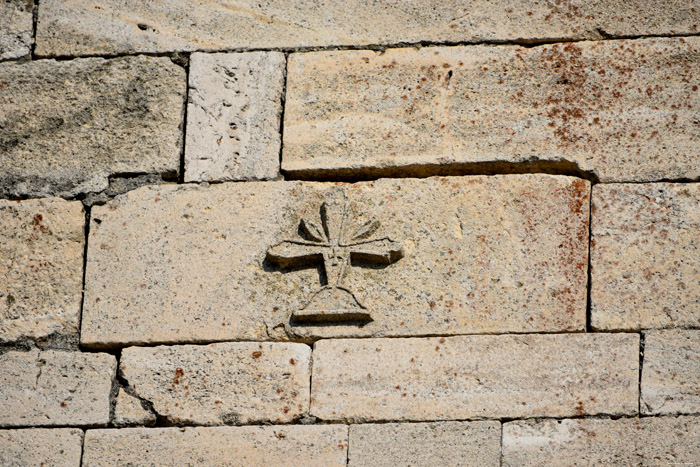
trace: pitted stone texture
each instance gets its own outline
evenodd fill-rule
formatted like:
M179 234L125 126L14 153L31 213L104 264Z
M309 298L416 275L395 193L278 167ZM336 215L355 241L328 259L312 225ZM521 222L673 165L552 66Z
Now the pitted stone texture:
M645 333L644 356L641 385L641 409L643 414L674 414L681 413L700 414L700 330L667 330L665 331L653 331Z
M694 465L700 462L700 419L695 417L652 417L654 418L592 419L546 420L540 421L516 421L503 424L503 465L511 467L551 465L562 466L595 465L624 465L647 466L674 465Z
M310 347L304 344L286 343L221 343L204 346L162 346L150 348L132 347L123 350L120 365L120 373L140 397L152 403L156 413L167 418L171 423L208 425L229 424L244 424L260 422L288 423L308 413L310 385Z
M343 425L303 426L286 426L208 427L188 428L131 428L115 430L87 430L85 437L83 466L141 465L164 466L177 465L236 466L296 466L341 467L346 465L348 429Z
M28 338L39 339L54 335L75 335L78 331L82 289L85 218L81 202L71 202L56 198L47 199L16 201L0 200L0 343L16 341Z
M128 173L177 173L182 142L181 128L184 109L185 71L167 58L138 56L113 59L94 58L65 61L43 60L21 63L0 63L0 157L0 196L6 197L59 195L70 196L85 192L96 192L107 188L109 175Z
M109 421L110 401L110 393L116 368L116 360L112 355L101 353L87 353L56 351L33 351L19 352L11 351L0 355L0 373L3 377L3 382L0 386L0 426L51 426L55 425L86 426L106 425Z
M34 4L34 0L6 0L0 3L0 60L19 58L29 55L32 42L33 14Z
M700 327L700 204L700 184L655 183L651 184L622 184L596 185L593 190L592 240L591 245L591 320L594 330L635 330L647 328Z
M69 428L59 429L37 429L0 430L0 466L42 466L79 467L81 457L83 434L82 430Z
M440 338L322 340L315 343L311 403L311 415L327 420L341 420L347 422L382 421L418 421L481 418L565 417L575 415L614 414L636 414L638 407L638 334L566 334L507 336L471 336Z
M284 54L277 52L253 52L251 53L217 54L194 53L191 57L190 63L185 161L185 181L261 180L279 177L280 121L282 110L282 94L286 61Z
M116 398L113 424L118 427L122 427L140 425L153 425L156 421L156 416L150 410L146 409L138 398L126 392L124 389L120 388Z
M500 422L454 422L351 425L349 433L349 467L390 467L401 465L416 467L449 466L500 466L501 427Z
M700 62L700 37L681 39L659 39L558 44L531 48L504 46L433 47L392 49L381 53L370 51L336 51L292 54L289 60L282 170L303 178L356 175L430 174L514 170L593 172L603 181L646 180L700 178L700 127L695 122L700 114L700 79L697 72Z
M296 182L258 182L196 186L149 187L136 190L92 210L81 343L94 347L144 343L209 342L224 340L278 340L336 336L396 336L436 334L529 332L584 330L587 272L589 183L579 179L544 175L382 180L352 184ZM290 326L290 315L304 306L321 285L317 267L281 269L265 259L268 247L297 237L301 218L320 224L319 209L322 203L345 195L350 203L348 227L355 228L373 218L381 223L373 237L388 237L400 243L405 256L391 265L367 267L354 263L342 283L364 304L374 321L360 325Z

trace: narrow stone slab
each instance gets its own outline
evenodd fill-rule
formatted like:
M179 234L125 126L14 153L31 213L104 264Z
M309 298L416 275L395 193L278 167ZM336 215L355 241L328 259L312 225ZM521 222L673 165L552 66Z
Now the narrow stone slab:
M700 330L666 330L645 332L644 357L641 384L641 408L643 414L674 414L681 413L700 414Z
M132 347L123 350L120 365L120 373L140 397L152 403L155 411L173 423L209 425L226 424L244 424L260 422L288 423L308 413L310 384L311 348L304 344L282 343L221 343L204 346L186 346Z
M109 421L110 393L116 368L116 360L112 355L101 353L88 353L57 351L39 351L34 350L27 352L11 351L0 355L0 372L3 376L3 382L0 386L0 426L50 426L57 425L80 426L93 426L106 425Z
M76 335L78 331L82 289L85 217L81 203L52 198L48 199L17 201L0 200L0 294L0 344L29 338L38 339L59 335Z
M79 467L81 458L83 435L82 430L78 429L65 428L63 429L34 429L0 430L0 465L7 466L54 466Z
M6 0L0 3L0 60L19 58L30 55L32 41L33 17L34 2L31 0Z
M509 422L503 425L503 466L541 466L544 459L548 465L694 465L700 462L700 417L654 417L650 418L604 419L577 419Z
M84 466L140 465L158 465L261 466L265 465L316 466L321 467L346 466L348 440L348 428L342 425L305 426L288 426L207 427L191 428L164 428L160 429L134 428L114 430L90 430L86 431L83 462Z
M566 334L511 336L471 336L439 338L321 340L315 344L314 355L311 415L327 420L341 420L347 422L380 421L418 421L481 418L565 417L574 415L615 414L636 414L638 406L638 367L639 335L619 334Z
M279 177L280 130L282 107L282 94L286 61L284 54L277 52L254 52L230 54L212 54L194 53L190 60L186 146L185 153L185 181L255 180L272 179Z
M66 61L42 60L25 63L0 63L0 157L0 197L43 196L71 196L85 192L100 191L108 187L108 175L142 173L177 174L182 143L181 128L184 110L185 71L167 58L138 56L113 59L90 58Z
M331 336L384 336L584 330L587 272L589 183L579 179L544 175L382 180L352 184L293 182L258 182L196 186L149 187L136 190L92 210L81 343L95 347L142 343L208 342L227 340L295 340ZM343 235L357 237L352 246L336 249L338 255L353 255L344 272L331 278L331 286L341 278L339 287L325 286L334 265L326 272L322 255L332 251L324 246L321 209L324 202L334 212L348 202ZM335 238L341 219L329 220Z
M655 183L651 184L623 184L595 185L593 192L592 238L591 247L591 321L594 329L604 330L685 327L700 327L700 201L700 184Z
M349 466L353 467L382 466L391 467L399 465L409 465L413 467L446 465L475 466L500 466L501 427L500 422L483 422L440 422L436 423L382 424L351 425L349 433Z
M282 169L295 177L417 175L479 171L519 170L588 172L604 181L677 179L700 178L700 128L696 123L700 106L697 72L700 62L700 38L658 39L557 44L531 48L504 46L402 48L383 51L336 51L292 54L289 59Z

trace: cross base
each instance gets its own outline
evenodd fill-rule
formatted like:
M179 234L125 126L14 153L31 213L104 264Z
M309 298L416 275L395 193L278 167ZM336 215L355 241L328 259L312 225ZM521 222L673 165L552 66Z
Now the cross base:
M325 286L314 294L306 305L301 309L293 313L293 321L300 323L324 323L347 322L368 322L373 320L366 309L357 299L352 292L343 287Z

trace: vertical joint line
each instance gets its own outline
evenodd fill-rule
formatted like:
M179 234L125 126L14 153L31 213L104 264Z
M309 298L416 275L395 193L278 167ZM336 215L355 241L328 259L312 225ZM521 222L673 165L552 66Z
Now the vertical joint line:
M83 265L81 289L81 298L78 322L78 347L80 348L82 325L82 321L84 313L84 304L85 300L87 259L91 216L91 206L83 204L85 212L84 239L83 261Z
M279 151L279 178L284 179L284 175L282 172L282 163L284 132L284 123L286 103L286 95L288 84L288 72L289 52L284 52L285 60L285 65L283 70L283 74L281 98L281 107L279 127L280 142Z
M586 319L585 328L586 332L592 332L591 309L591 279L592 263L591 259L592 245L592 231L593 223L592 225L593 213L593 189L595 185L592 181L591 183L589 197L589 208L588 231L588 255L587 274L586 297Z
M32 37L30 47L30 57L33 61L35 59L36 39L38 22L39 4L39 0L34 0L33 4L32 17Z
M184 183L185 177L185 155L187 140L187 124L188 114L189 94L190 86L189 88L191 52L186 55L186 61L184 65L185 71L185 86L184 107L182 115L182 127L181 142L182 142L177 179L179 184Z
M640 337L639 358L638 381L638 417L642 416L641 406L642 402L642 375L644 359L645 337L644 333L640 331Z

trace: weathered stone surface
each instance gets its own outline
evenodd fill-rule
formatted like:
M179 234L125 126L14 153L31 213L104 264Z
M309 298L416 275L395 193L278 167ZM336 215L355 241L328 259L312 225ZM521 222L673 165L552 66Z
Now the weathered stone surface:
M204 346L186 346L132 347L123 350L120 365L120 372L139 396L152 403L154 410L174 423L210 425L225 424L242 424L271 421L278 423L290 422L308 413L310 385L310 366L311 348L305 344L285 343L252 343L223 343Z
M700 63L700 37L559 44L530 48L505 46L431 47L419 49L393 49L380 53L372 51L338 51L292 54L289 60L287 97L285 112L282 169L298 177L443 173L447 171L500 171L512 164L521 164L520 170L590 171L606 181L700 178L700 127L696 123L700 110L698 70Z
M131 428L115 430L87 430L85 439L83 466L152 465L156 466L177 465L239 466L313 466L326 467L346 465L348 430L346 426L340 425L306 426L287 426L208 427L188 428Z
M113 59L90 58L65 61L42 60L25 63L0 63L0 157L0 197L61 195L70 196L83 192L98 191L107 188L109 175L146 172L175 174L178 169L182 142L181 127L184 110L185 71L167 58L138 56Z
M641 413L650 414L700 413L700 330L667 330L665 331L653 331L645 333L644 358L641 385Z
M694 465L700 462L700 419L693 417L656 417L652 418L602 419L579 419L531 421L516 421L503 424L503 466L540 466L544 464L562 466L587 465L631 465L648 466L671 465Z
M500 466L501 427L499 422L485 422L454 422L351 425L349 433L349 467L372 467L405 465L415 467L448 466L452 465L467 466Z
M34 429L0 430L0 465L7 466L54 466L79 467L81 457L83 434L82 430L78 429L64 428L66 429Z
M186 145L185 154L185 181L255 180L273 179L279 176L280 127L282 108L282 94L286 61L284 54L277 52L253 52L249 53L217 54L196 53L191 56L190 63Z
M145 408L140 400L136 397L127 393L124 389L120 388L115 401L114 419L113 422L115 426L122 427L140 425L153 425L156 421L156 416L149 410Z
M569 177L518 175L510 176L384 180L352 184L293 182L258 182L196 186L149 187L136 190L92 210L81 342L92 347L122 344L313 338L319 336L389 336L488 332L492 333L582 330L585 325L589 182ZM345 274L343 286L352 292L374 321L342 325L290 323L291 312L299 312L321 287L319 277L320 257L311 268L278 266L269 260L267 250L282 241L298 238L300 218L321 226L319 208L323 202L342 202L344 196L350 203L345 233L352 233L373 218L381 223L371 238L391 238L403 248L403 257L388 265L372 264L366 255L355 258Z
M638 334L563 334L512 336L470 336L438 338L321 340L315 343L311 405L311 414L324 420L361 421L443 420L450 419L483 418L565 417L575 415L614 414L635 414L638 407Z
M108 423L110 404L109 397L116 366L116 360L112 355L101 353L87 353L56 351L39 351L34 350L27 352L10 351L0 356L0 373L3 377L3 382L0 386L0 426L46 426L59 425L84 426L104 425Z
M78 330L82 288L85 218L81 203L52 198L37 200L14 201L0 200L0 343L16 341L25 338L39 339L52 335L64 335L77 334Z
M591 248L591 320L594 329L631 329L683 327L700 327L700 201L700 184L655 183L651 184L623 184L595 185L593 192L592 241Z
M33 14L34 3L33 0L6 0L0 3L0 60L18 58L29 55L32 42Z

